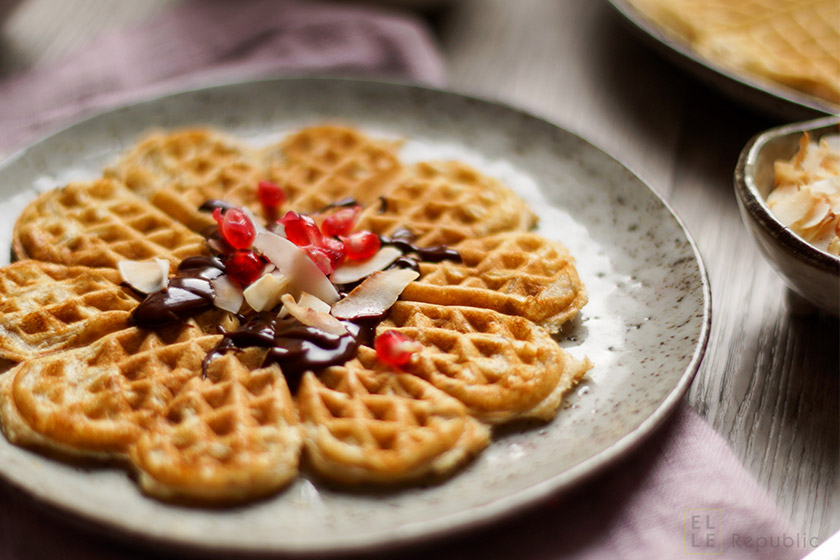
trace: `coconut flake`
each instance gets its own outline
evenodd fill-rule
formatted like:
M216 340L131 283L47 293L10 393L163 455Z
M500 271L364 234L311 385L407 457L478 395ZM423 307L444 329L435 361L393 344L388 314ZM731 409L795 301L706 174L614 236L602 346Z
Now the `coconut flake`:
M335 284L347 284L355 282L364 278L376 272L384 269L391 264L402 255L402 251L392 246L385 246L369 259L359 262L352 261L346 262L337 268L330 277L331 281Z
M170 263L169 260L158 258L148 261L121 260L117 264L122 279L139 292L147 294L163 289L166 285L168 277Z
M302 292L298 300L298 305L311 308L317 312L329 313L331 309L331 305L306 292Z
M798 222L807 214L812 205L812 199L807 191L802 190L790 196L777 200L771 207L771 209L779 220L785 225L789 227Z
M223 310L233 313L238 313L241 309L244 298L241 288L226 275L221 275L210 281L214 291L214 305Z
M408 269L392 269L374 273L358 286L345 298L334 304L331 312L333 316L344 319L369 316L378 316L388 310L397 300L404 289L413 281L419 277L419 272Z
M271 309L278 305L281 300L281 296L288 292L289 284L289 279L281 273L275 272L264 275L247 287L243 292L244 299L253 310L259 312Z
M269 232L260 232L256 237L253 246L278 268L276 269L286 276L290 283L289 292L297 297L305 290L330 305L339 299L338 293L329 279L308 257L301 249L286 239L276 234Z
M287 293L282 296L281 300L287 312L304 324L334 335L344 335L347 331L345 326L337 319L328 313L317 311L310 307L306 307L296 303L292 295Z

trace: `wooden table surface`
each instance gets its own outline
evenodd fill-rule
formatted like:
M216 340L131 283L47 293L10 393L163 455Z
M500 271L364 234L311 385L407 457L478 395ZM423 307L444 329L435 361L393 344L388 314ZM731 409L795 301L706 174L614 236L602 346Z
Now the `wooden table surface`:
M840 529L840 327L837 320L817 312L790 294L752 242L740 220L732 186L732 173L740 149L752 135L782 122L735 103L662 59L627 28L605 2L593 0L458 0L429 14L448 66L449 87L514 105L545 117L592 142L622 162L667 199L693 235L705 259L712 285L713 327L705 360L686 398L729 442L737 455L791 519L795 530L822 541ZM25 0L0 26L0 77L52 62L99 31L154 15L178 0Z

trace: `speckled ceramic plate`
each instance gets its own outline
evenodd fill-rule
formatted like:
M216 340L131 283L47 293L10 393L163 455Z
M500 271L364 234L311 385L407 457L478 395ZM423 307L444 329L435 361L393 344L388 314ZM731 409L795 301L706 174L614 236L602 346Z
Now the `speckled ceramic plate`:
M596 366L552 423L503 433L474 462L442 484L374 493L344 492L321 487L304 476L271 499L233 509L208 510L169 506L143 496L123 470L71 466L13 446L0 436L0 474L38 500L84 519L137 538L218 551L266 552L359 550L400 544L476 526L515 511L572 486L619 458L654 430L681 399L699 365L707 341L710 318L710 296L706 275L696 248L683 226L659 197L615 160L573 134L518 110L448 92L402 85L342 80L292 79L237 84L181 93L105 113L39 141L0 164L0 207L7 218L18 214L35 193L73 179L93 178L147 128L208 124L263 143L291 130L327 119L346 121L374 134L407 138L404 159L460 158L507 183L529 201L541 218L540 231L569 245L591 298L577 325L559 343L578 356L587 355ZM8 248L13 221L6 219L0 228L0 244Z
M839 112L840 107L828 101L776 83L763 80L750 74L734 71L715 62L704 58L695 53L688 44L667 33L642 15L629 0L607 0L619 15L637 32L662 54L714 88L735 100L773 116L788 120L801 120Z

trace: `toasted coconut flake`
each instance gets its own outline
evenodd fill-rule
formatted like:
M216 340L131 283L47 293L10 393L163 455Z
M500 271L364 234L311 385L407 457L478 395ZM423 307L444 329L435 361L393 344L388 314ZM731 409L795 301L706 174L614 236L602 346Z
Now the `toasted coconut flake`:
M145 261L122 260L118 262L118 268L123 280L139 292L147 294L163 289L166 285L168 277L170 263L167 259L155 258L153 260Z
M233 313L238 313L241 309L244 298L241 288L226 275L222 275L212 280L211 282L214 292L214 305L223 310Z
M347 332L346 328L338 319L327 313L316 311L310 307L306 307L301 305L295 301L291 294L286 293L282 296L281 300L286 310L294 317L304 324L334 335L342 335Z
M332 315L339 318L346 319L369 316L378 316L388 310L397 300L402 292L408 285L419 277L419 273L413 270L397 268L374 273L358 286L345 298L332 305Z
M276 271L272 273L263 275L244 290L243 295L246 301L251 308L258 312L272 309L279 304L281 300L281 296L288 292L289 284L289 279L281 273Z
M801 229L809 229L819 225L829 216L831 208L827 200L822 198L818 198L813 200L812 206L800 225Z
M801 190L790 196L777 200L775 204L770 207L781 222L786 226L791 226L797 223L805 217L809 211L812 205L812 201L810 195L807 191Z
M329 313L331 309L331 305L307 292L302 292L298 301L298 305L311 308L317 312Z
M255 238L254 247L262 253L270 262L276 266L278 271L286 276L290 283L289 292L298 297L304 290L330 304L340 299L338 293L329 279L308 257L301 249L286 239L276 234L269 232L260 232Z
M792 231L816 247L832 252L840 244L837 235L840 230L840 135L828 135L821 138L819 143L809 141L809 137L806 132L800 139L800 149L790 161L778 161L774 163L775 177L774 190L767 196L767 204L779 220Z
M356 282L376 272L386 268L402 255L402 251L392 246L386 246L379 249L377 253L367 260L359 262L352 261L346 262L335 270L329 279L335 284L348 284Z

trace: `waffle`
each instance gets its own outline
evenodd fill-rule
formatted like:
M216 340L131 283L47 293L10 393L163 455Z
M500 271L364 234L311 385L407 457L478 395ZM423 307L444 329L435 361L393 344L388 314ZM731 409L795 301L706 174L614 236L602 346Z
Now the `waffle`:
M54 351L81 346L98 339L107 334L129 327L129 314L138 301L116 283L120 281L118 272L110 269L94 269L86 267L70 267L24 259L0 270L0 357L14 361L21 361Z
M375 351L362 346L358 357L343 366L330 368L321 380L308 372L304 377L298 395L298 403L309 463L321 476L347 484L403 482L429 476L442 476L450 472L489 443L489 429L469 416L464 405L414 375L393 372L376 365L376 371L361 364L376 362Z
M255 187L267 174L258 151L233 138L212 130L199 128L168 132L158 131L149 135L106 171L106 175L120 180L140 196L148 199L159 208L194 231L200 232L214 223L211 214L197 210L206 200L225 199L237 205L259 210Z
M743 72L790 87L835 103L840 103L840 2L832 0L632 0L639 10L655 23L688 43L701 56L737 72Z
M404 167L396 156L397 143L372 139L351 128L326 124L305 129L260 152L209 129L160 132L147 137L107 172L110 177L46 193L25 209L15 227L14 250L25 260L0 270L0 315L11 334L0 341L0 354L23 362L0 378L0 418L7 437L13 442L74 456L120 459L135 468L142 490L161 499L214 503L246 500L277 490L296 475L302 449L306 464L323 477L344 484L392 484L449 474L487 446L492 425L523 419L548 420L554 416L561 400L592 364L570 357L549 335L574 317L587 298L566 248L527 231L536 219L521 199L498 182L459 162L420 163ZM422 348L402 370L383 363L372 348L361 346L356 357L342 365L305 373L294 398L278 365L263 366L268 349L252 348L215 357L203 373L202 360L221 339L217 326L228 332L239 324L234 316L218 309L155 332L130 326L127 319L136 302L118 284L117 262L165 257L175 265L188 256L207 254L205 239L195 233L213 220L196 208L208 198L219 198L260 211L255 187L265 177L280 184L289 196L284 209L313 213L348 196L365 206L356 227L387 236L408 228L419 246L449 245L457 248L463 262L420 263L421 278L408 287L377 330L394 329L421 343Z
M13 249L19 259L29 258L58 264L116 268L120 260L147 260L156 257L169 259L174 266L184 257L208 254L204 238L194 233L127 189L123 184L111 179L101 179L92 182L71 184L63 188L44 193L24 209L14 228Z
M162 498L178 497L201 501L241 500L275 490L296 475L300 436L291 399L281 372L276 367L255 369L254 353L229 354L211 363L206 380L201 378L201 366L206 352L220 340L220 335L205 335L190 325L156 332L133 328L109 335L86 347L26 361L3 376L0 395L3 429L12 442L79 456L128 458L140 474L140 483L147 492Z
M576 272L573 260L564 246L533 233L521 232L510 232L474 239L468 239L455 246L462 258L462 262L443 261L439 263L420 263L421 277L406 288L402 295L403 300L432 303L442 305L459 305L491 309L505 314L521 316L555 333L587 303L586 291Z
M423 349L404 370L425 380L464 403L472 415L485 422L496 424L518 419L549 419L553 417L564 394L571 389L591 366L588 360L578 361L561 349L545 330L520 317L501 314L487 309L398 301L380 329L394 329L423 344Z
M367 207L360 217L358 227L382 235L390 235L402 228L408 228L415 236L415 244L426 247L444 244L453 245L464 240L504 231L529 229L535 225L536 217L517 195L500 183L458 161L419 163L409 168L400 182L385 192L381 203Z
M371 139L354 128L335 125L326 125L306 128L290 136L283 141L265 150L271 180L283 187L288 196L287 209L308 213L318 212L329 204L351 197L363 205L369 204L382 194L401 173L402 167L396 156L396 143Z

